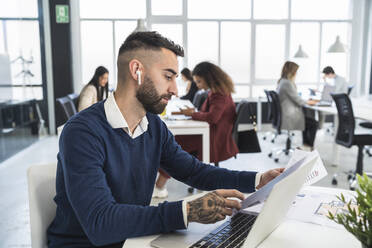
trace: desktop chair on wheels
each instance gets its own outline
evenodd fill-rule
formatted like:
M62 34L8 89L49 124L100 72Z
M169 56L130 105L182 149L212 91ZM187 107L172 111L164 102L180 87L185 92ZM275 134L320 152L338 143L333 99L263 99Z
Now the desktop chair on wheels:
M335 127L334 126L334 122L333 122L331 127L328 127L326 130L328 134L329 132L332 136L334 135L334 131ZM350 85L352 86L348 86L347 89L347 94L349 97L354 87L354 85Z
M276 91L270 91L270 96L271 96L274 108L272 114L273 112L273 125L276 130L277 130L277 134L280 135L282 132L281 128L282 116L282 112L280 103L279 96ZM277 148L272 150L268 155L269 157L273 157L275 162L279 162L279 156L282 154L288 155L294 152L294 150L291 146L292 142L291 136L292 138L291 130L286 130L287 132L286 148Z
M66 97L57 98L56 100L59 104L63 111L65 115L65 119L64 122L65 122L70 119L73 115L77 113L77 111L73 102L68 96L64 96Z
M270 95L270 91L266 90L264 90L265 93L267 98L268 108L268 117L267 115L268 120L273 122L273 109L275 109L275 105L274 107L273 104L272 99ZM265 139L269 136L271 136L271 142L274 143L277 136L278 135L277 132L275 132L269 131L268 133L267 131L263 137L263 140L267 140Z
M358 126L360 126L367 129L372 129L372 122L362 122L358 124L360 125ZM372 158L372 146L366 146L365 145L364 150L370 158L371 156Z
M358 146L358 154L355 173L354 172L348 176L350 189L354 190L356 185L356 173L361 175L363 172L363 150L366 145L372 145L372 134L355 134L355 120L353 112L352 104L347 94L331 94L336 104L337 109L338 113L339 123L336 136L336 143L349 148L354 145ZM337 179L335 174L332 181L332 184L337 184Z

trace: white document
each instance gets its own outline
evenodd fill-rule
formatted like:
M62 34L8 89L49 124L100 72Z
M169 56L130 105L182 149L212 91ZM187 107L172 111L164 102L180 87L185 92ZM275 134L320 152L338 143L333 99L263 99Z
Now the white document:
M334 215L348 210L346 205L338 199L335 194L331 194L322 192L316 192L308 189L304 189L297 195L287 215L287 218L303 222L311 223L321 225L338 229L343 229L342 225L336 223L328 218L328 211L332 212ZM352 200L351 208L357 208L357 203L352 199L354 199L352 194L343 192L344 195L347 201Z
M295 162L300 160L301 158L306 157L313 158L315 155L317 158L317 160L311 172L307 178L305 182L304 186L308 186L313 184L317 182L323 178L328 174L326 170L318 152L319 151L313 150L315 151L309 152L305 151L296 149L293 154L287 166L287 168L293 164Z
M240 209L244 209L257 204L264 202L267 198L271 191L274 185L281 180L289 175L300 167L306 161L307 157L303 157L303 158L295 162L290 166L283 172L260 189L249 196L243 201L241 203L242 208Z

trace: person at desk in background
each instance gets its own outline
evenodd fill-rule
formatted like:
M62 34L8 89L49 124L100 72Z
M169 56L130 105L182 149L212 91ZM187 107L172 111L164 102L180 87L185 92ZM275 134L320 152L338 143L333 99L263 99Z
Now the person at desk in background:
M346 78L340 77L342 76L337 75L331 66L328 66L324 68L322 72L324 74L323 77L323 78L325 82L334 86L334 90L333 93L338 94L342 93L347 94L348 94L348 85L345 79ZM333 80L333 82L328 82L329 78L331 80Z
M178 63L177 56L184 56L183 48L155 32L135 32L128 36L120 48L117 61L118 73L117 89L108 98L73 116L65 125L60 137L56 181L56 216L47 229L48 247L91 247L96 246L121 247L127 238L149 235L187 228L189 222L214 223L232 214L232 209L241 207L239 202L228 197L245 198L241 192L251 192L263 186L282 172L284 168L270 170L264 173L244 171L233 171L204 164L181 149L165 124L158 116L165 108L172 95L177 95L176 78L178 74ZM156 206L149 206L157 172L160 166L174 178L191 186L204 190L215 190L195 200L189 201L164 202Z
M100 66L96 68L94 75L87 85L83 88L80 94L78 104L78 110L79 112L102 100L106 99L108 96L108 78L109 74L108 70L104 67Z
M295 62L287 61L283 66L280 79L278 81L277 91L279 96L282 111L281 128L283 130L301 130L303 134L303 145L302 149L307 150L313 150L315 137L317 130L317 122L311 114L305 113L303 108L306 104L310 105L314 105L316 102L312 100L304 101L299 95L297 91L297 87L295 83L296 74L299 67Z
M193 79L191 72L188 68L184 68L181 72L181 76L183 81L185 81L187 84L187 89L186 87L187 94L181 97L181 99L185 100L189 100L190 102L194 102L193 101L195 94L198 90L198 88L196 84Z
M187 116L191 116L193 120L204 121L208 122L210 125L210 161L215 163L216 167L220 163L218 162L226 160L234 156L239 152L238 148L233 139L232 134L232 130L236 117L236 107L230 94L234 92L234 86L232 80L228 74L223 71L220 67L209 62L200 62L193 70L193 76L199 89L210 90L207 99L203 104L200 111L198 112L191 108L185 109L181 109L181 113Z

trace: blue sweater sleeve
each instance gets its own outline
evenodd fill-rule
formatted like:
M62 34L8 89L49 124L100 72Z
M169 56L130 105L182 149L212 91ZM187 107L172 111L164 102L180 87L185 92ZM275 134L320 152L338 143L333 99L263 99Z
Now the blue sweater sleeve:
M205 164L200 161L186 152L178 145L173 136L164 123L162 130L164 137L164 141L161 159L161 167L165 170L174 178L196 188L203 190L228 189L236 189L242 192L247 193L253 192L255 189L255 177L257 172L241 171L234 171Z
M99 246L123 241L127 238L147 235L185 228L182 212L182 201L172 202L165 202L156 207L125 204L121 204L115 201L105 176L104 167L105 155L106 157L105 147L102 140L91 130L82 123L73 122L69 122L64 128L60 141L60 161L62 166L67 197L76 215L78 220L87 236L94 245Z

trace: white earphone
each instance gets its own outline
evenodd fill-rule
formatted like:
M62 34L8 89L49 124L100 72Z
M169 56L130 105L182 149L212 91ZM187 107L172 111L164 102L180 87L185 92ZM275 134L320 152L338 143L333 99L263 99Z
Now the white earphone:
M141 72L139 69L136 71L138 84L139 86L141 83Z

